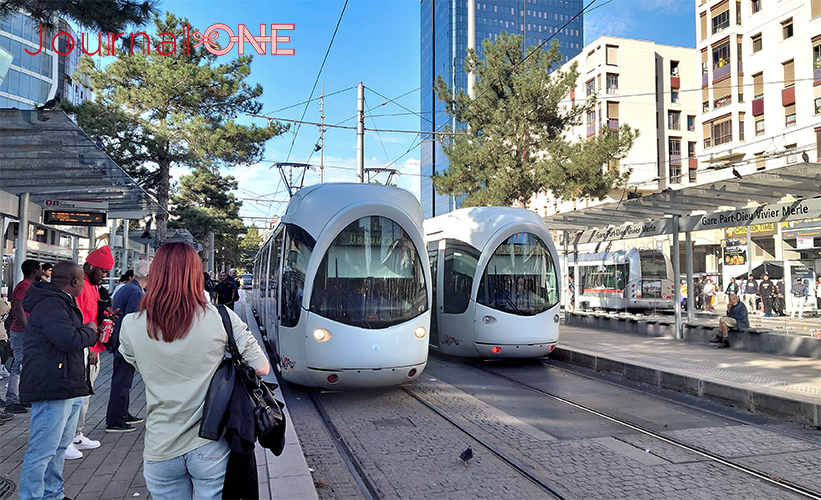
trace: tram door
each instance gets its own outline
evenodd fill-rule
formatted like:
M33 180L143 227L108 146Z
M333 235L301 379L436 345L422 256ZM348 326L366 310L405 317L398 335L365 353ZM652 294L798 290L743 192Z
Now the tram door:
M435 241L428 243L428 254L430 265L432 280L432 298L431 302L433 310L431 316L429 344L437 348L439 347L438 316L441 306L439 302L437 293L440 277L438 271L439 267L438 263L439 259L439 242Z
M276 231L272 240L269 258L269 263L268 282L266 285L266 313L268 333L268 338L274 342L275 346L274 352L277 358L280 350L279 329L279 317L277 304L279 303L279 284L281 280L282 244L284 230L284 226L280 226Z

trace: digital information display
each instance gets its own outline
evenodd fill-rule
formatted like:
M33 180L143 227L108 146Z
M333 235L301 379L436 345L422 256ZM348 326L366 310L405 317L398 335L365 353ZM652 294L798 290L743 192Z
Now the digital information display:
M106 226L107 222L107 214L103 212L77 211L46 210L44 213L44 224L86 226Z

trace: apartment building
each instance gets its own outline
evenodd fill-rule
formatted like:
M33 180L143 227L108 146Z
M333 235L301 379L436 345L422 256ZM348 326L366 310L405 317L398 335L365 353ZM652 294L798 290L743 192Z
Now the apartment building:
M700 105L697 91L699 83L697 51L692 48L663 45L648 41L602 36L581 50L580 54L567 62L561 69L566 71L572 63L577 63L579 76L575 90L571 92L568 104L583 102L592 96L596 96L596 104L587 113L581 125L573 127L568 134L571 138L585 139L598 133L603 125L615 130L624 123L641 132L627 157L621 160L619 168L632 170L628 189L637 194L651 193L670 187L684 186L698 181L696 170L699 138L696 124ZM611 193L611 199L599 200L578 200L560 203L545 194L536 195L528 206L544 216L619 199L626 194L623 190Z
M701 104L698 118L703 150L700 160L700 169L720 168L732 165L741 173L798 162L805 151L813 163L821 158L821 57L821 0L696 0L698 50L701 64Z

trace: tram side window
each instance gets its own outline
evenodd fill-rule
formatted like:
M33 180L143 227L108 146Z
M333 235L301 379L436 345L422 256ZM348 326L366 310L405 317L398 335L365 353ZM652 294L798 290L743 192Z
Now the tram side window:
M459 314L464 312L467 308L474 277L480 254L478 250L467 244L456 240L448 239L446 243L444 263L443 290L444 313Z
M284 258L282 274L281 313L281 324L286 327L293 327L298 324L300 316L302 300L304 293L306 271L315 242L311 236L300 227L293 225L289 225L286 230L284 248Z
M629 275L629 264L616 264L600 265L593 267L586 267L581 269L585 290L594 290L614 289L621 290L625 288L627 284Z

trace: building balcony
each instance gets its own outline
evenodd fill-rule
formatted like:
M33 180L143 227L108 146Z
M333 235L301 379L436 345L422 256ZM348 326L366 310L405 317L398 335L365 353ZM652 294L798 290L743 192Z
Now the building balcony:
M591 124L587 126L587 135L588 137L594 135L596 131L596 129L595 124Z
M713 81L714 83L730 76L731 65L728 63L722 66L718 67L713 70Z
M814 83L817 85L821 84L821 67L818 67L813 70Z
M671 76L670 80L670 84L671 88L680 88L680 77L676 76Z
M689 158L688 161L688 166L690 170L696 170L698 167L698 160L695 158Z
M607 121L610 129L616 131L619 129L619 123L618 119L608 119Z
M704 72L702 75L702 85L703 87L708 85L709 80L709 76L708 73Z
M714 109L717 109L724 106L731 104L732 100L731 95L726 95L726 96L719 98L714 101Z

